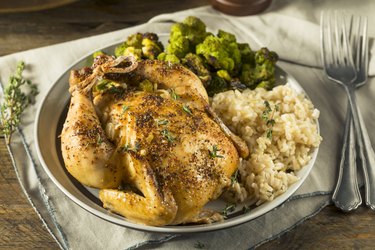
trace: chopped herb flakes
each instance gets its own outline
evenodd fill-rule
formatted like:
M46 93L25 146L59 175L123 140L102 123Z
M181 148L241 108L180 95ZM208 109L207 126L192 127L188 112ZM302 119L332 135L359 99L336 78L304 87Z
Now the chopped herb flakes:
M242 209L243 214L245 214L249 212L250 212L251 208L250 210L250 206L245 205Z
M156 121L157 125L167 125L169 121L165 119L161 120L158 120Z
M161 132L164 137L170 142L173 142L176 138L171 135L168 129L163 129Z
M188 106L189 105L183 105L183 109L187 114L192 115L192 112Z
M122 114L124 114L130 107L126 105L123 105L122 108Z
M133 152L137 152L139 150L140 146L139 142L135 142L134 146L133 147L129 145L125 145L122 147L120 147L120 151L123 152L128 152L132 151Z
M208 150L210 158L212 159L217 158L224 158L224 156L218 154L219 150L220 151L217 146L218 145L213 145L213 147L212 151L210 150Z
M231 177L231 186L232 186L236 183L238 182L239 170L237 169L233 175Z
M176 100L180 98L179 95L176 94L174 90L175 89L170 89L170 94L173 99Z
M224 217L225 218L227 218L229 213L233 212L235 210L236 206L236 204L230 203L231 204L227 204L225 208L223 209L222 214Z
M119 86L118 87L114 86L112 88L111 86L108 90L107 89L108 93L112 94L116 94L120 95L124 93L125 89Z

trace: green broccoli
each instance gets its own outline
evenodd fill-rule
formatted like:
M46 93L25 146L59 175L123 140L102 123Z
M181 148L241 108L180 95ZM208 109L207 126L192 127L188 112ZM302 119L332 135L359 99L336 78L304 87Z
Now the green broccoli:
M159 54L157 58L159 60L165 61L173 63L180 63L180 59L176 56L172 54L168 54L164 52L163 52Z
M195 54L189 53L181 60L183 65L185 66L195 73L201 80L204 86L207 86L208 83L211 79L211 74L210 72L205 66L202 59L197 55Z
M105 55L105 53L101 51L97 51L93 53L92 56L94 58L95 58L100 55Z
M206 37L203 43L197 45L196 49L196 53L203 56L206 60L207 64L211 65L214 69L218 70L222 69L226 70L231 74L235 73L239 69L241 62L241 55L240 51L236 42L231 40L227 40L226 36L220 38L212 35L207 37Z
M250 88L254 88L255 82L255 80L253 76L253 70L254 68L249 64L243 64L242 67L240 77L241 82L245 85Z
M215 73L221 78L227 81L228 82L230 82L232 78L231 77L228 72L229 71L224 70L220 70Z
M252 88L261 87L269 89L273 87L275 83L275 67L278 57L276 53L263 48L258 51L253 51L247 43L237 43L235 35L220 29L216 36L206 31L206 25L199 19L193 16L189 16L181 22L172 25L169 39L169 43L165 51L156 34L152 33L137 33L129 36L125 42L115 48L115 54L117 57L123 55L134 55L138 60L147 59L156 59L174 63L180 63L195 73L201 80L207 91L210 96L229 89L237 89L242 90L246 88ZM141 83L140 88L148 92L151 88L149 83Z
M228 83L222 78L216 75L214 75L206 88L207 94L210 96L212 96L218 93L228 90Z
M167 53L170 54L174 55L179 58L183 58L186 54L190 52L190 47L189 40L184 36L175 36L173 39L171 35L170 42L166 49Z
M207 35L208 35L206 31L206 26L199 18L191 16L188 16L182 23L186 25L188 28L186 35L190 43L191 49L192 50L194 50L196 45L202 42Z
M142 48L143 58L152 59L152 60L157 58L157 57L164 49L163 45L162 44L159 40L157 35L154 33L144 33L142 39L143 37L142 44Z
M176 55L180 59L190 52L195 52L195 48L197 44L201 43L209 33L206 30L206 25L199 19L192 16L188 16L183 22L174 24L171 28L169 44L167 47L167 53Z
M236 37L232 34L228 32L222 31L224 30L219 30L217 35L220 39L221 38L229 43L236 42Z
M153 92L154 90L154 84L148 80L146 78L144 81L140 82L139 87L142 91L149 92Z
M129 36L126 41L115 48L115 57L131 55L134 56L137 60L146 59L156 59L159 54L164 50L162 43L159 40L157 35L153 33L137 33Z
M257 87L263 87L267 89L271 89L274 85L275 81L274 71L275 73L275 65L278 59L278 55L274 52L270 51L266 48L262 48L256 52L255 56L255 60L256 64L253 77L257 80Z
M142 38L142 34L140 33L135 33L137 34L133 34L127 37L126 41L121 44L115 48L115 56L117 57L130 54L126 51L128 47L139 48L141 47Z
M189 16L185 18L182 23L194 29L195 29L196 33L202 34L206 32L206 26L204 22L198 18L193 16Z
M241 56L241 60L242 64L248 64L253 67L255 67L255 52L251 50L249 44L245 43L238 43L238 47L240 51Z
M266 48L262 48L256 52L254 57L255 67L249 64L243 64L240 78L243 84L250 88L261 87L268 89L270 89L274 86L275 80L274 72L275 70L275 65L278 59L278 55L274 52L270 51Z
M127 37L127 42L126 40L127 45L133 47L137 47L137 48L141 47L143 36L143 34L141 33L136 33L134 34L133 34Z

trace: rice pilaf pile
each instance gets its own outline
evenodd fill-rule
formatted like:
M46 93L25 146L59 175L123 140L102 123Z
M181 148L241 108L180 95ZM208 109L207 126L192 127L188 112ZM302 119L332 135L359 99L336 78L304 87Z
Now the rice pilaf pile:
M286 86L278 86L269 91L259 87L254 90L247 89L242 92L235 90L223 92L214 96L212 100L212 106L227 126L235 133L245 140L250 150L250 156L246 159L242 159L239 169L239 178L223 196L227 199L234 202L241 202L248 199L253 200L258 205L266 201L270 201L287 190L289 186L298 180L294 171L299 170L310 161L312 149L318 147L322 139L318 132L316 120L319 116L319 112L307 98L290 87Z

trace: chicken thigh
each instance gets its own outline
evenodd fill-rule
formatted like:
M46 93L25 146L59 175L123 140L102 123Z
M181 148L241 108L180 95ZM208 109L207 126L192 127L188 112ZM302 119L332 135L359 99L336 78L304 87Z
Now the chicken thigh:
M156 226L190 223L208 223L222 219L221 215L214 211L205 211L201 209L210 201L218 198L226 187L230 186L230 178L239 165L239 154L246 155L248 151L246 145L223 126L208 105L208 97L198 77L184 67L159 61L141 61L121 70L121 59L110 59L93 69L72 72L70 82L71 102L61 136L63 157L67 170L84 185L100 189L99 197L104 207L137 223ZM91 88L97 83L96 79L103 77L125 83L127 87L119 91L109 91L92 96ZM158 88L153 93L131 89L145 79L157 84Z

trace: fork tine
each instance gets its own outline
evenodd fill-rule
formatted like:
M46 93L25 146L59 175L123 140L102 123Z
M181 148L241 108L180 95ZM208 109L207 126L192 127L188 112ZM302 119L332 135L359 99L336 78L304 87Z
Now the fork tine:
M343 62L343 54L339 52L342 51L342 43L340 42L341 34L341 30L339 26L339 22L338 13L337 11L334 11L333 21L331 16L331 25L333 25L334 30L333 35L334 33L335 40L334 47L336 51L335 50L333 54L337 57L334 58L334 62L337 64L342 64Z
M361 65L364 69L366 73L366 77L367 75L367 74L368 66L367 68L368 62L368 52L367 54L368 48L368 36L367 32L368 26L368 22L367 17L362 17L364 25L363 23L362 44Z
M366 52L368 48L367 27L367 17L355 16L353 16L351 21L350 34L350 38L351 46L353 54L353 61L355 68L357 71L364 70L364 72L367 72L368 55Z
M347 19L343 18L345 13L336 11L325 11L321 13L321 46L322 60L326 74L332 80L338 82L342 80L346 82L351 82L356 78L356 74L353 61L351 43L349 42L348 31L346 23ZM344 68L348 68L345 72Z
M327 21L325 16L326 14L323 10L321 13L321 17L320 24L321 22L320 29L321 45L322 49L321 50L322 56L322 60L325 68L330 64L330 60L329 60L332 54L332 46L331 41L332 40L328 39L327 34L330 34L330 28L327 24Z
M361 54L360 56L361 46L361 38L360 34L361 24L361 17L357 17L359 16L351 18L353 19L352 42L353 52L353 56L354 62L357 72L358 71L360 66L360 62Z
M321 39L322 45L323 51L322 49L322 54L324 61L324 63L326 66L334 64L336 61L336 54L334 41L333 37L334 35L332 22L332 18L329 12L322 12L321 17Z
M341 63L345 64L346 65L352 66L354 65L353 60L351 47L350 38L348 34L349 30L347 29L346 20L344 16L347 16L344 12L340 11L336 18L337 18L340 31L339 32L341 50L337 51L341 56ZM350 15L350 22L352 19L352 15Z

